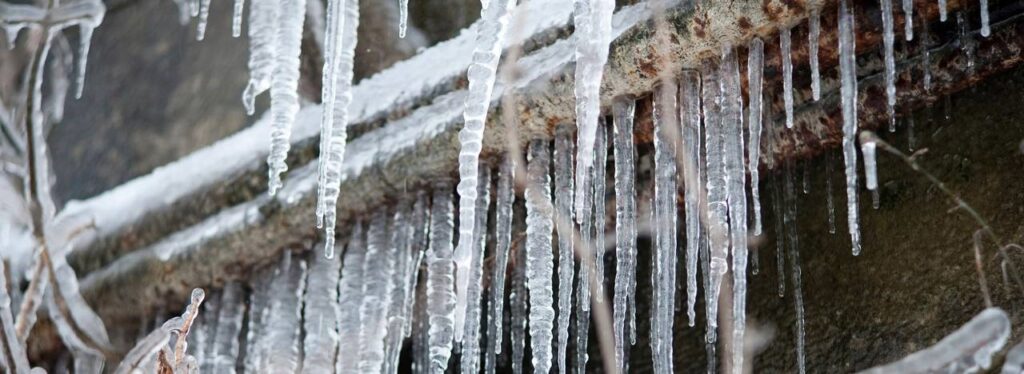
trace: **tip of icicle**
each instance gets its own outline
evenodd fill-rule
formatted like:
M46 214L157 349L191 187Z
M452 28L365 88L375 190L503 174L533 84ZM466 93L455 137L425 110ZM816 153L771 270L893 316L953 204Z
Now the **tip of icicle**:
M333 259L335 254L335 240L333 236L333 232L328 232L326 235L324 248L325 252L325 257L328 259Z
M191 295L191 300L193 304L201 302L205 297L205 291L201 288L194 288Z

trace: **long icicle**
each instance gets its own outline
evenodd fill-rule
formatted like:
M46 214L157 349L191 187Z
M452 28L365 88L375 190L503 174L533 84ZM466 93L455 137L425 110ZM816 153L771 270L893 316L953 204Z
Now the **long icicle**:
M654 286L655 309L652 313L657 315L652 326L652 349L655 373L673 373L672 356L672 347L673 318L675 307L676 275L677 221L676 141L679 137L678 116L676 105L676 95L678 91L674 83L663 81L657 91L654 103L655 189L655 200L656 256L659 260L654 264L657 280Z
M268 193L273 196L278 189L282 187L281 174L289 168L285 162L290 148L291 129L298 111L298 102L297 89L299 76L300 48L305 11L305 0L282 0L278 17L277 41L275 45L275 65L271 79L271 109L272 117L270 150L267 160L269 169Z
M616 208L616 264L613 307L613 326L617 367L621 373L626 371L625 353L626 341L625 332L627 313L635 312L628 305L630 285L635 282L636 237L635 166L635 152L633 138L633 126L635 107L635 102L632 98L618 97L613 102L614 149Z
M366 247L363 225L360 221L356 221L351 230L350 238L344 256L340 280L338 284L339 299L338 318L339 352L351 355L356 353L361 349L358 345L360 326L360 318L359 307L363 300L362 284ZM336 372L352 373L357 370L358 360L349 358L336 360Z
M473 62L469 67L467 73L469 84L463 116L464 126L459 133L460 150L459 157L459 181L457 187L459 198L459 241L454 253L456 276L455 341L462 341L467 305L467 293L470 280L470 264L474 261L472 249L474 241L475 223L479 160L484 134L487 113L490 105L497 65L500 59L503 42L508 28L509 14L515 4L515 0L503 0L498 4L481 10L481 22L473 54Z
M572 305L573 272L574 268L573 227L567 224L558 224L562 222L572 222L573 187L572 172L572 156L573 152L572 131L568 125L562 125L557 127L555 131L554 168L554 177L555 189L554 200L557 217L556 226L558 241L557 277L558 281L557 310L557 362L559 373L566 373L566 357L569 335L569 327Z
M717 66L705 65L702 84L706 156L706 177L708 226L710 287L706 292L711 296L706 306L709 325L708 341L713 343L717 326L718 302L722 279L728 270L729 240L729 230L727 196L727 179L724 150L724 137L723 128L719 115L720 98Z
M605 189L608 137L607 127L602 117L598 130L595 143L594 191L592 236L595 260L594 270L596 283L593 288L599 291L592 297L595 303L605 303L604 269L606 210ZM585 261L581 263L579 284L580 294L579 298L580 312L577 318L577 373L586 373L586 364L589 358L588 351L590 320L590 307L591 301L590 280L586 272L588 266Z
M332 0L334 7L328 9L328 25L335 27L328 31L326 44L331 46L326 54L332 57L329 64L325 61L324 108L321 121L320 175L318 183L317 220L318 226L322 223L325 228L325 255L329 258L333 256L336 219L336 209L337 199L340 193L341 169L344 160L347 137L348 107L352 100L353 69L359 19L359 3L355 0ZM331 71L327 74L328 66Z
M470 280L468 290L468 301L460 368L464 374L480 373L479 362L480 354L481 326L483 306L483 293L482 286L484 253L486 244L488 220L488 208L490 204L491 170L488 165L484 165L480 168L478 190L477 209L480 214L476 215L476 228L474 237L473 258L470 269Z
M593 150L600 112L600 88L604 66L607 61L611 39L611 20L615 4L614 0L574 0L574 12L573 17L575 44L575 55L576 65L574 74L575 86L576 113L578 132L576 168L575 212L581 212L588 201L592 201L593 183L592 179L593 167Z
M809 35L808 42L809 63L811 71L811 79L812 97L814 101L820 100L821 92L819 61L820 22L820 13L819 9L812 10L808 20Z
M760 141L762 128L762 121L763 75L764 61L763 42L755 37L748 46L747 74L748 82L748 95L749 99L748 110L748 129L749 133L748 148L748 169L751 180L750 185L753 205L754 221L753 235L760 236L762 232L762 217L759 187ZM816 61L816 47L812 47L811 57ZM812 62L812 71L816 72L816 64ZM817 41L812 37L812 46L816 45Z
M785 107L786 123L786 128L792 128L794 124L793 113L794 109L793 74L791 39L791 27L783 27L779 29L780 37L780 51L782 60L783 78L783 84L784 90L783 95Z
M683 149L683 180L685 188L685 208L686 239L687 241L685 259L686 264L687 306L688 323L691 327L695 325L695 306L697 295L697 273L698 253L701 239L700 202L701 185L700 158L701 143L700 120L700 76L694 72L685 72L680 81L679 106Z
M506 154L503 159L499 168L498 177L496 185L496 200L495 247L494 251L495 259L492 274L490 294L491 298L487 329L488 347L485 357L485 367L487 373L493 373L496 367L497 355L501 353L503 341L503 326L505 283L511 240L512 221L513 213L512 208L515 198L513 184L515 167L514 162L516 157Z
M251 115L255 113L255 97L271 87L271 78L274 74L276 43L277 45L277 30L279 26L277 20L281 3L277 0L252 0L249 12L249 22L248 35L250 43L250 52L248 62L248 66L250 77L242 96L242 102L247 114Z
M841 101L843 117L843 148L847 189L847 199L848 223L852 246L853 255L859 255L861 249L860 236L858 225L857 170L856 134L857 128L857 90L856 63L854 28L854 18L846 0L842 0L839 9L839 43L841 90Z
M735 372L742 372L744 355L745 315L747 284L747 265L748 260L747 235L746 173L744 169L743 114L739 64L735 49L728 45L723 48L721 82L723 102L722 109L722 120L725 133L725 159L728 184L727 190L729 210L733 281L733 311L732 366Z
M881 4L881 13L883 28L883 38L886 92L887 102L887 114L889 119L890 131L895 131L895 107L896 103L895 70L894 41L895 38L893 10L892 0L880 0Z
M452 244L454 225L454 212L451 189L446 183L435 186L431 211L430 246L427 256L427 290L428 340L430 363L427 372L439 374L446 371L453 347L455 298L454 285L455 268L452 259Z
M551 200L550 174L551 152L547 142L543 140L534 140L529 144L528 175L526 198L527 218L526 271L527 287L529 291L529 328L534 371L538 373L549 373L551 366L553 325L555 314L553 307L552 277L554 260L551 247L554 209Z
M902 0L902 10L904 14L904 21L905 41L913 41L913 0Z
M799 251L799 245L796 219L797 209L797 196L794 185L794 168L792 160L786 160L784 170L784 199L785 211L783 217L786 233L789 257L792 274L791 278L793 283L794 301L797 319L795 329L797 344L797 360L798 372L802 374L806 372L804 317L804 309Z
M232 23L232 36L236 38L240 36L241 34L243 17L244 5L245 0L234 0L233 8Z

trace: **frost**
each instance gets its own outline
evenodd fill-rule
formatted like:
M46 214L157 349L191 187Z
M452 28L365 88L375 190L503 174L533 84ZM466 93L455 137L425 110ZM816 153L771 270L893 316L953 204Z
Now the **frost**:
M431 212L430 247L426 258L427 268L427 312L429 320L428 335L430 365L429 372L440 373L446 370L451 356L454 338L454 326L455 296L454 286L455 266L452 258L453 254L452 241L454 226L454 210L452 202L452 193L448 186L437 186L434 191Z
M613 117L613 153L615 160L615 275L612 324L615 342L615 364L620 371L626 370L626 326L627 314L635 314L634 306L628 303L632 300L630 287L636 280L636 242L637 236L636 219L636 174L635 168L636 152L633 145L633 118L637 103L630 97L615 97L611 110Z
M529 293L529 329L534 372L549 373L551 365L553 325L555 314L553 307L552 282L554 260L551 247L554 209L551 200L551 187L550 174L551 153L548 143L542 140L534 140L529 145L528 154L526 202L527 216L526 272L525 276Z
M1000 351L1011 334L1010 320L1004 311L998 308L987 308L958 329L929 348L914 353L896 362L860 372L867 374L945 372L955 372L972 373L989 368L992 363L992 356ZM1004 371L1014 357L1019 360L1019 355L1015 356L1013 351L1008 356Z
M460 149L459 156L459 181L457 188L459 199L459 241L454 253L456 272L455 341L462 341L468 302L468 289L470 281L471 265L474 261L474 250L476 225L479 160L485 128L487 114L490 104L496 75L496 71L509 21L509 13L515 4L514 0L502 0L496 6L484 8L481 12L481 23L477 34L476 45L473 52L473 61L470 65L466 74L469 81L463 116L464 125L459 134Z
M847 199L848 223L852 246L852 254L859 255L861 248L858 224L857 189L857 155L855 141L857 126L857 87L854 24L854 19L846 0L842 0L839 9L839 56L841 83L840 89L843 120L843 146L847 191Z

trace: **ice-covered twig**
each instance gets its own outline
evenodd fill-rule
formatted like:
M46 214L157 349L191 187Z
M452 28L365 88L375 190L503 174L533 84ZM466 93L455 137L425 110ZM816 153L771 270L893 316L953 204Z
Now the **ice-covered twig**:
M184 359L185 352L187 349L187 338L195 318L198 316L199 308L205 297L205 291L199 287L192 290L191 301L181 316L181 326L174 326L173 331L177 337L174 349L174 360L175 366L179 365Z

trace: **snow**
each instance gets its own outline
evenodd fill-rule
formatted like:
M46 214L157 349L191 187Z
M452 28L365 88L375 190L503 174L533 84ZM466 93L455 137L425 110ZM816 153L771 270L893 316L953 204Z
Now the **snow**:
M459 241L454 253L456 275L455 340L462 341L468 301L468 289L470 281L470 265L475 261L473 249L475 242L476 220L479 161L486 121L496 77L496 71L509 22L509 15L515 3L515 0L501 0L500 4L482 9L472 62L467 69L468 87L463 118L464 125L459 133L460 150L458 160L459 181L457 187L459 198ZM480 214L486 214L486 210Z
M430 246L427 255L427 312L429 320L428 335L430 366L429 372L440 373L446 371L452 352L454 337L454 315L456 299L454 287L455 267L452 259L453 251L452 245L454 226L454 209L452 203L452 192L448 186L439 186L434 189L431 213Z
M857 190L857 155L855 141L857 126L857 88L854 19L846 0L842 0L839 9L839 55L841 86L840 90L843 119L843 150L846 179L848 223L852 246L852 254L859 255L861 248L858 221Z
M613 117L613 151L615 166L616 220L616 263L613 306L613 329L617 367L621 371L625 370L625 326L628 313L634 313L634 308L627 303L631 300L630 287L635 281L636 251L636 225L635 152L633 138L635 103L631 98L619 97L614 100L612 109Z
M553 308L552 281L554 260L551 247L554 210L551 199L551 187L550 174L551 152L548 143L543 140L534 140L529 145L528 154L526 202L527 215L526 276L527 287L529 291L529 330L533 365L535 372L546 373L550 372L552 357L552 340L555 312Z
M1011 333L1011 325L1007 314L999 308L989 308L984 310L961 327L932 346L912 354L896 362L860 372L866 374L874 374L924 372L961 372L970 373L988 369L992 363L993 356L1001 350ZM1008 364L1014 357L1012 351L1007 359ZM1019 355L1019 350L1015 350Z

